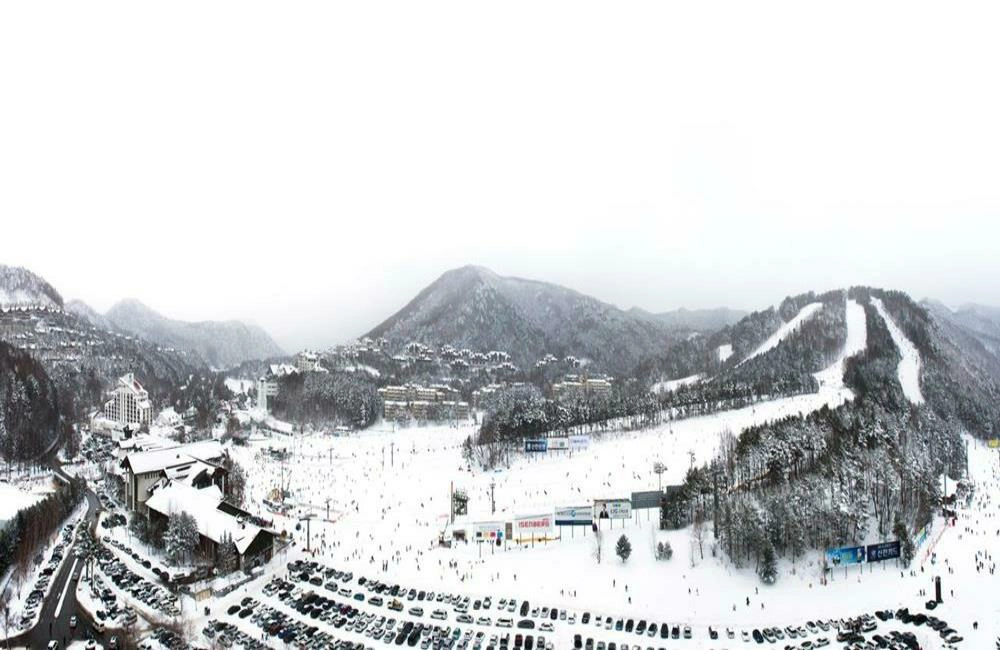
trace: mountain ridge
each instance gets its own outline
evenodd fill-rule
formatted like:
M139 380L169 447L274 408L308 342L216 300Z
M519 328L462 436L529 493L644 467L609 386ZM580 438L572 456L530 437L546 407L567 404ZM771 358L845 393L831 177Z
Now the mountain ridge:
M401 308L370 330L366 336L436 344L447 344L482 351L494 349L509 352L518 365L532 363L546 354L571 355L592 360L609 371L624 372L635 366L641 358L678 340L679 333L654 319L640 318L615 306L561 285L511 276L502 276L485 267L469 265L446 271Z
M160 345L182 349L197 354L210 366L218 368L233 367L245 361L284 355L283 351L260 326L233 319L224 321L184 321L168 318L134 298L126 298L113 305L104 315L105 320L118 329L147 339Z

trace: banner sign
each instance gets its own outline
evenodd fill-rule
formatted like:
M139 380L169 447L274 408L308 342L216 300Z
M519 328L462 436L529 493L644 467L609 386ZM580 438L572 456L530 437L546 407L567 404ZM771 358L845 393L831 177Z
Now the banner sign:
M524 451L529 453L540 452L546 452L548 447L546 439L526 439L524 442Z
M857 546L853 547L846 547L834 549L828 549L826 552L827 563L833 567L864 563L866 558L866 547L862 546Z
M643 491L641 492L633 492L631 496L631 505L632 509L642 509L659 508L663 494L658 491Z
M866 550L867 562L875 562L898 558L901 556L900 543L897 539L896 541L886 542L868 545Z
M567 507L555 508L554 513L555 525L560 526L578 526L582 525L589 526L592 524L592 516L593 512L591 506L579 506L577 507Z
M552 534L553 530L553 517L549 514L544 515L518 517L514 521L515 534L518 540L541 539L549 538Z
M589 447L591 439L589 435L574 435L569 437L569 446L570 450L585 450Z
M929 532L926 525L917 532L917 533L914 539L914 544L915 548L919 548L926 540L928 536Z
M494 542L498 539L504 539L505 527L504 522L478 522L473 524L473 538L480 541L485 541Z
M570 449L569 440L567 437L554 437L547 439L547 447L548 451L565 451Z
M631 499L598 499L594 501L593 512L594 519L627 519L631 517Z
M988 447L994 449L1000 449L1000 438L993 438L988 441Z

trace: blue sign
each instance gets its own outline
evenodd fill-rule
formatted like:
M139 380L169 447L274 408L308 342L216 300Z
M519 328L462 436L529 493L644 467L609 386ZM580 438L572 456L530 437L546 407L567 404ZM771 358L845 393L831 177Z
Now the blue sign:
M827 563L833 567L842 566L853 564L863 564L866 560L866 547L862 546L857 546L853 547L846 547L835 549L828 549L826 552Z
M901 556L900 541L894 541L868 545L866 550L868 562L874 562L898 558Z
M525 452L547 452L548 442L546 439L526 439L524 449Z

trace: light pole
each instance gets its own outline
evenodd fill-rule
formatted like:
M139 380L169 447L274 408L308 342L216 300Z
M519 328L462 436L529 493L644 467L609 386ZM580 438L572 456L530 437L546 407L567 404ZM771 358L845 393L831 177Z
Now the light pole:
M491 508L491 514L495 514L495 497L494 493L495 487L495 479L491 479L490 486Z
M662 493L662 475L666 470L666 466L660 461L656 461L653 465L653 469L654 473L658 476L658 490Z

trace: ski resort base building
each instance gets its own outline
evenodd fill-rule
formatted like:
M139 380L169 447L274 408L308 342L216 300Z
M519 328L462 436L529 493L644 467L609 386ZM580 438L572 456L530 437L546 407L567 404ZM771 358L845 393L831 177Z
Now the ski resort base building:
M125 485L125 505L130 511L145 514L146 503L158 487L169 481L180 482L195 488L203 488L214 484L220 491L225 492L226 469L221 465L224 454L221 444L213 439L161 449L128 453L121 462Z
M252 515L225 501L219 488L214 485L201 489L171 481L156 489L146 503L150 530L160 532L166 531L171 518L183 512L191 516L197 524L199 539L197 556L218 565L221 545L231 539L239 559L238 569L247 570L264 565L272 558L277 537L274 532L258 525Z

